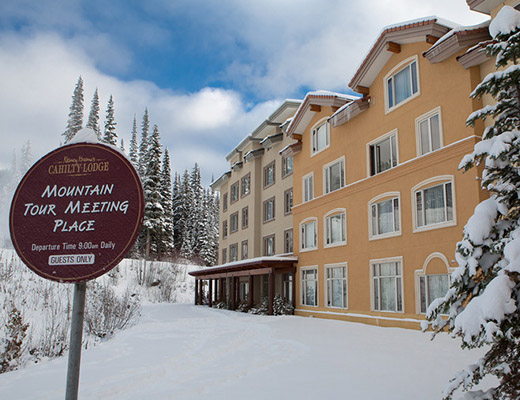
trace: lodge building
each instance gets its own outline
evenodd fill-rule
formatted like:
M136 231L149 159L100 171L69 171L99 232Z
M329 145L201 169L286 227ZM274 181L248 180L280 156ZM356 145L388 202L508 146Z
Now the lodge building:
M477 205L489 195L480 188L478 167L462 173L458 168L459 164L481 138L485 125L480 121L473 127L466 126L466 118L491 99L471 100L469 95L488 73L494 71L494 61L487 58L480 43L489 41L488 22L473 27L462 27L434 16L385 27L348 84L359 96L321 91L309 92L302 101L287 101L257 129L227 155L231 169L212 184L221 193L219 265L195 272L198 302L202 299L202 282L207 282L209 303L226 302L233 310L242 302L251 307L268 297L270 313L276 293L294 305L296 315L338 319L387 326L418 328L431 301L445 294L455 263L456 244L462 237L463 227ZM470 8L495 16L504 1L468 0Z

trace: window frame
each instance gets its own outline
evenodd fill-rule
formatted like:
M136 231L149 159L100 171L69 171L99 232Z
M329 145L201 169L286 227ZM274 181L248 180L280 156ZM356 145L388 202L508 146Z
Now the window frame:
M273 256L276 254L275 245L275 234L273 233L268 235L267 235L262 238L263 247L262 251L264 256ZM267 249L268 251L268 241L272 241L272 254L268 254Z
M419 60L417 54L404 60L398 64L387 73L383 79L385 103L385 115L406 104L417 97L421 94L420 86L420 75ZM390 105L390 95L388 91L389 83L390 78L395 82L395 76L397 75L413 64L415 62L416 92L413 94L413 75L411 67L410 70L410 82L411 86L410 89L411 95L404 99L398 103ZM395 93L395 84L393 87L393 96Z
M443 134L442 123L441 106L439 106L420 116L415 119L416 143L416 150L417 158L431 153L441 149L444 147ZM429 139L430 150L424 153L422 151L422 137L420 128L420 124L426 120L430 121L437 114L439 122L439 148L433 150L432 142L431 129L431 123L428 124L429 128L429 133L428 137Z
M293 174L293 155L288 155L290 156L284 155L282 157L282 179L284 179L289 176ZM290 171L288 171L287 166L288 165L287 160L289 159L291 160L290 164L291 166Z
M330 147L330 124L327 116L316 123L311 129L310 153L311 157L312 157L320 153ZM317 148L318 142L316 135L320 133L319 129L323 126L325 126L325 146L319 149Z
M240 181L241 181L240 194L241 198L243 198L247 196L251 193L251 174L249 171L249 173L242 177ZM244 193L244 188L248 188L248 189L247 193ZM246 185L245 183L247 180L248 184Z
M284 253L287 254L293 253L294 246L293 235L293 230L294 229L291 228L284 230ZM291 245L289 247L288 243L289 244Z
M308 266L300 268L300 280L301 284L300 288L301 290L300 297L300 301L302 306L311 307L319 307L319 269L317 265L315 266ZM306 287L308 280L312 284L314 281L314 304L307 304L307 292ZM306 278L306 273L310 271L314 271L314 275L315 279L310 280Z
M275 200L275 196L272 197L268 199L266 199L263 203L263 208L262 206L263 212L263 223L267 223L275 220L276 213ZM266 218L268 217L267 213L269 204L272 204L272 217L270 218Z
M416 304L416 314L426 314L422 310L422 298L421 285L420 280L424 277L434 275L448 275L448 291L451 283L451 274L457 268L450 267L450 263L445 255L439 252L434 252L428 256L425 260L422 268L415 270L415 282ZM439 258L442 261L446 268L446 272L440 273L428 273L428 266L431 260ZM426 311L429 306L431 304L426 304ZM426 303L428 302L428 298L426 296ZM425 295L428 296L428 293Z
M263 188L265 189L272 186L276 183L276 167L275 160L272 161L263 168ZM269 177L268 172L271 167L272 169L272 182L268 182L267 178Z
M228 194L227 192L222 195L222 206L223 212L226 212L228 208Z
M347 261L342 263L326 264L324 266L325 293L325 308L344 309L348 309L348 265ZM344 288L345 292L342 297L343 301L343 306L335 306L331 304L330 297L331 293L329 283L330 281L340 279L344 282L341 287ZM344 277L340 278L329 277L328 271L337 268L344 268Z
M248 259L248 240L243 240L241 243L241 260ZM245 253L244 251L245 248Z
M248 227L248 222L249 218L248 211L248 206L244 206L241 211L242 219L242 225L241 223L242 229L247 229Z
M299 239L300 237L300 252L314 251L318 249L318 219L315 217L309 217L300 222L299 226L300 232ZM314 246L308 247L304 247L304 239L305 235L306 235L304 231L305 227L310 224L314 224Z
M314 172L310 172L302 177L302 203L306 203L313 200L314 198ZM308 199L306 198L307 186L307 182L310 182L312 187L310 188L309 195L310 196Z
M284 216L290 215L292 213L293 201L293 189L292 187L284 191ZM289 200L288 198L289 195Z
M228 237L228 223L227 219L226 219L222 221L222 238L225 239Z
M323 218L324 244L324 248L328 248L332 247L343 246L347 244L347 225L346 208L338 208L333 210L332 210L325 214ZM343 240L336 242L332 242L328 243L329 235L331 233L332 226L328 222L329 219L338 215L342 215L342 228Z
M399 166L399 151L398 130L394 129L373 140L367 144L367 176L370 177L375 176ZM391 154L390 163L390 167L382 170L378 171L376 160L376 146L377 146L390 139L390 150ZM395 137L395 149L391 148L393 147L392 137ZM395 152L395 165L393 165L394 159L394 150Z
M371 306L372 311L381 312L404 313L405 298L404 287L404 274L403 257L388 257L390 258L374 259L369 260L370 276L370 284ZM394 297L396 308L395 310L383 310L381 306L381 278L395 278L395 290ZM399 274L392 275L374 276L374 266L384 264L386 263L397 263L399 266ZM376 297L375 291L377 287L379 304L376 304L375 296Z
M236 202L240 199L240 191L239 182L237 179L237 181L233 183L230 187L230 204L234 204Z
M455 180L453 175L443 175L427 179L414 186L411 190L412 202L413 208L412 212L413 226L413 232L416 233L453 226L457 225L456 199ZM443 191L444 195L445 211L446 220L441 222L426 224L425 217L426 210L424 207L424 191L442 185L445 187ZM418 214L417 193L422 191L422 203L423 207L422 214L423 224L419 226L418 223ZM448 211L446 193L446 185L451 184L451 209L452 219L448 221Z
M237 232L239 228L239 222L238 224L239 219L238 215L238 211L234 212L235 213L230 214L229 221L229 230L230 234Z
M222 248L221 255L221 262L222 264L226 264L227 262L227 250L225 247L223 250Z
M345 159L345 155L335 160L324 165L323 168L323 193L328 194L334 192L343 188L346 184L346 176ZM340 163L340 186L334 190L330 190L331 178L331 174L330 172L332 167Z
M229 262L233 262L238 261L238 243L234 243L229 245ZM233 253L235 257L233 258Z
M369 240L378 240L402 235L402 212L401 199L400 192L386 192L371 199L368 203L368 224ZM392 201L392 210L394 226L394 231L385 233L374 233L373 207L377 205L388 201ZM395 216L395 202L397 199L398 211L398 217ZM395 223L397 219L399 225L399 229L395 230Z

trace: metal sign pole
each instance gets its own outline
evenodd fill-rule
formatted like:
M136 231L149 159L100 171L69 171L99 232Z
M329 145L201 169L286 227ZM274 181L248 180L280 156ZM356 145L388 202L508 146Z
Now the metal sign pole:
M78 400L79 379L81 355L82 338L85 303L86 291L86 282L83 282L74 284L73 304L70 339L66 391L66 400Z

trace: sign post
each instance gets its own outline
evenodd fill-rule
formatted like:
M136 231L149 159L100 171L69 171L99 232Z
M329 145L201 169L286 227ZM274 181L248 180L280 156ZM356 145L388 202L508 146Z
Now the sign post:
M75 283L67 381L66 400L77 399L86 288L86 281L99 277L114 268L130 250L139 233L144 213L143 189L138 175L129 160L115 148L99 143L77 143L61 147L44 156L33 165L22 179L14 194L10 212L10 231L13 244L22 261L34 272L44 278L55 281Z

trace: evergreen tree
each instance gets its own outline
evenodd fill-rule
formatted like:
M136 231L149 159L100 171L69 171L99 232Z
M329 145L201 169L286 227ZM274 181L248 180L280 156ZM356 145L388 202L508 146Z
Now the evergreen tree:
M193 205L194 203L194 198L191 184L190 173L186 169L182 178L180 192L181 190L181 218L177 221L181 232L181 245L180 249L182 257L193 258L194 239L191 218L192 220L194 209Z
M72 97L72 103L70 107L69 116L67 126L65 131L62 135L64 136L64 144L68 143L82 127L83 121L83 108L84 96L83 81L80 75Z
M149 121L149 116L147 108L146 108L144 113L141 128L142 126L141 135L141 140L139 150L139 159L138 172L142 179L143 179L146 172L147 165L148 161L148 149L149 145L148 143Z
M218 210L215 216L215 195L211 189L206 189L204 193L203 206L203 228L200 239L202 246L200 252L200 258L209 266L215 265L217 261L218 239Z
M126 153L125 146L124 147L124 142L123 138L121 138L120 145L120 150L124 153Z
M161 254L171 254L173 250L173 215L172 192L172 183L170 161L169 152L167 148L165 148L162 164L161 179L162 206L164 214L164 226L163 235L161 239Z
M172 199L173 223L173 237L174 247L179 254L182 246L182 241L184 225L185 214L183 198L181 187L181 179L180 175L176 172L174 176L173 182Z
M198 256L204 244L202 236L205 229L203 196L204 194L203 188L201 182L200 168L196 162L190 176L190 183L192 199L190 216L191 216L189 225L190 229L190 234L192 242L191 252L193 257Z
M92 99L90 112L89 114L88 121L86 127L92 129L96 132L98 139L101 139L101 134L99 130L99 110L100 112L99 100L98 89L96 88L95 92Z
M483 357L459 373L445 389L445 398L451 399L458 387L469 392L465 398L492 399L520 399L520 261L520 176L519 172L520 158L520 13L510 7L504 6L490 25L490 32L495 41L487 46L488 55L496 56L496 66L502 70L488 75L474 90L470 97L477 99L490 93L498 102L471 114L466 122L472 126L480 119L493 118L493 124L485 129L482 141L475 145L473 153L463 159L460 166L466 170L480 164L483 168L481 184L483 189L490 192L490 198L480 203L465 226L463 240L458 243L456 257L459 265L452 275L451 287L445 297L434 301L428 310L427 319L438 334L444 327L462 339L462 348L473 348L488 345L489 349ZM470 390L488 374L498 377L497 385L485 391ZM447 319L440 318L442 314L449 314Z
M163 202L161 190L161 147L158 127L155 125L152 135L150 137L148 162L143 186L145 199L145 205L143 227L143 239L145 255L149 257L153 255L160 257L160 252L161 248L159 244L162 237L164 237L164 217Z
M133 165L136 169L138 169L138 165L139 157L138 152L137 131L136 116L134 115L132 132L131 135L131 139L129 149L129 157Z
M115 130L117 125L115 121L114 110L114 105L113 96L111 95L109 99L106 112L106 116L104 134L103 141L108 144L116 146L117 144L117 134Z

